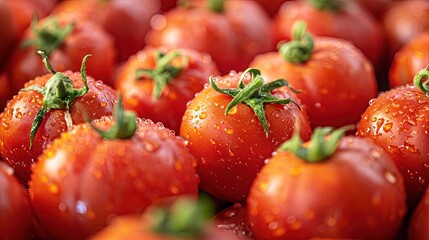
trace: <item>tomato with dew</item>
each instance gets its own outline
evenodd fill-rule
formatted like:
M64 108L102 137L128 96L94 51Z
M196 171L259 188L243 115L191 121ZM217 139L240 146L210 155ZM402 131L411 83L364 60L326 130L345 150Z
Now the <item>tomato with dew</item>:
M413 212L408 227L408 239L421 240L429 239L429 233L428 229L429 223L429 188L428 188L414 211Z

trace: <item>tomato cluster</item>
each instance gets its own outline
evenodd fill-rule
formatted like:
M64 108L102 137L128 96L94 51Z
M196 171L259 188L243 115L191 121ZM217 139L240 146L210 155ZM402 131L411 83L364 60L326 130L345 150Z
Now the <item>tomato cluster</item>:
M0 239L223 239L227 240L316 239L429 239L429 35L428 0L180 0L0 0L0 203Z

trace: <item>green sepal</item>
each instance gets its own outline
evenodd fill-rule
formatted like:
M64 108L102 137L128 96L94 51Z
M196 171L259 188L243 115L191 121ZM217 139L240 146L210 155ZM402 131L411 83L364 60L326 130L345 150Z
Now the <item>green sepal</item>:
M416 87L426 94L426 96L429 96L429 66L419 71L414 77L413 82Z

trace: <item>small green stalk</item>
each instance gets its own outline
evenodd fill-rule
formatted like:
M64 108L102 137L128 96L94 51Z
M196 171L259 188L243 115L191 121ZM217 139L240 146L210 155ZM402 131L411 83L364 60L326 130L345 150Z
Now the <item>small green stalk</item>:
M36 16L32 21L31 28L34 35L34 38L26 40L20 46L24 48L31 46L34 46L38 50L42 51L48 56L64 42L66 38L74 29L74 24L70 23L63 27L60 26L56 18L53 17L46 20L42 26L38 27L38 20Z
M72 125L69 113L71 104L73 103L75 99L87 93L89 89L86 75L85 66L87 59L90 55L86 55L83 59L80 71L84 83L84 87L80 89L73 88L72 80L67 76L60 72L56 72L52 67L45 52L39 50L37 53L42 56L45 66L53 75L46 83L45 87L36 85L21 89L21 91L33 90L38 92L43 95L43 103L42 107L38 112L32 124L30 134L30 141L29 148L32 147L34 138L47 112L53 109L62 109L66 110L66 118L67 126Z
M157 61L156 65L154 69L140 69L136 70L135 74L137 80L143 77L149 78L153 80L155 84L152 97L155 100L160 97L165 86L168 84L184 70L188 65L187 57L183 65L179 67L173 66L171 63L173 59L180 56L180 53L177 51L173 51L165 55L163 52L158 52Z
M308 3L315 8L320 10L323 11L336 12L342 9L343 3L341 0L307 0Z
M103 139L109 140L116 139L129 139L135 134L137 127L136 116L135 112L129 111L125 111L123 104L122 95L119 95L117 103L115 106L115 115L116 121L114 125L108 130L104 131L98 128L91 123L90 124L93 129L103 137Z
M272 95L271 92L275 89L286 86L296 92L293 88L291 88L286 80L280 79L264 84L264 81L259 70L250 68L244 71L240 78L238 86L236 89L220 89L215 83L212 76L209 78L211 86L215 91L234 97L225 110L225 115L227 116L231 108L243 102L247 105L252 108L262 125L268 138L268 125L265 114L264 105L265 103L284 104L294 103L299 109L299 105L290 98L286 99L280 99ZM243 84L243 79L250 73L251 79L247 85Z
M222 13L224 10L225 0L208 0L209 5L209 9L213 12L218 13Z
M299 128L295 126L295 132L293 136L287 141L282 144L277 150L287 151L291 152L299 158L309 162L319 162L328 158L336 151L339 142L344 136L346 131L354 129L354 126L346 126L335 130L331 127L325 127L323 128L319 127L315 129L312 135L310 142L307 147L305 147L299 133Z
M426 94L426 96L429 96L429 66L426 67L426 68L419 71L415 76L413 81L415 86Z
M301 21L296 21L292 28L292 40L281 45L279 49L279 54L287 61L293 63L303 63L307 61L311 58L313 52L314 46L314 42L312 37L307 31L307 26L305 22Z

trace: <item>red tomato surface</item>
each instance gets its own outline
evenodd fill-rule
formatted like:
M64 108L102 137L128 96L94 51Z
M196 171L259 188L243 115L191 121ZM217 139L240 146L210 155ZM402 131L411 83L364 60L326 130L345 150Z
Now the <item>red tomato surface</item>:
M259 3L265 10L270 16L274 16L279 10L282 4L287 1L291 1L289 0L269 0L271 1L263 0L253 0Z
M117 75L116 82L117 89L121 92L124 99L124 104L126 109L135 111L139 117L148 118L157 122L161 122L167 127L173 130L178 134L180 130L180 126L187 102L191 100L197 92L201 91L211 75L219 75L219 71L209 55L200 53L196 51L188 49L172 49L148 47L133 56L122 66ZM160 96L154 99L153 94L155 84L154 77L147 76L137 77L136 71L143 69L155 70L161 61L158 58L158 53L171 54L176 50L180 55L171 61L172 66L182 68L179 74L172 79L164 86ZM158 74L163 75L169 74L170 69L166 68Z
M96 79L101 80L107 84L112 86L112 75L116 65L116 52L113 41L109 34L99 26L91 22L75 21L71 21L64 16L50 17L41 19L37 26L39 31L43 25L49 25L48 29L53 29L55 25L55 21L58 21L59 26L63 28L69 24L74 24L75 26L72 31L56 49L53 49L51 53L46 53L49 57L51 63L56 70L61 72L67 70L76 71L80 70L82 58L88 54L92 54L91 60L87 64L87 73ZM34 46L29 46L25 48L22 47L15 49L8 64L8 76L16 92L21 89L25 83L36 77L49 73L37 53L38 49ZM22 41L34 39L34 34L29 28Z
M38 157L46 146L54 139L60 136L60 134L68 129L65 117L67 110L52 110L47 112L34 138L33 146L29 149L31 127L37 113L42 107L44 100L43 95L36 91L32 90L21 91L9 102L4 110L0 115L0 154L3 160L7 162L14 168L16 176L26 185L30 177L31 165L36 162ZM106 115L112 115L116 97L114 90L101 82L89 77L88 79L89 91L83 96L76 98L70 109L70 114L73 124L86 122L85 118L96 119ZM80 74L68 71L63 73L72 80L74 87L79 89L84 87L84 83ZM46 82L52 77L52 73L36 78L25 85L27 87L39 85L40 86L45 86Z
M0 37L1 41L0 42L0 70L6 61L7 60L15 41L17 40L17 31L16 27L13 23L11 24L12 19L12 15L11 11L6 2L6 0L0 0L0 24Z
M357 126L357 135L372 139L388 153L397 166L404 178L405 186L407 193L407 200L409 208L413 209L422 196L429 183L429 123L429 97L424 93L415 87L409 85L392 89L379 95L370 105L366 111L362 114L362 118Z
M13 175L13 169L5 163L0 161L0 240L7 240L11 239L18 240L28 240L30 236L31 224L32 223L30 202L24 188Z
M409 84L413 84L413 79L416 73L418 72L429 64L429 28L427 32L423 32L407 43L400 49L396 52L392 61L389 73L389 81L390 87L397 87L403 85Z
M266 158L270 157L275 148L291 136L295 128L295 123L299 126L302 137L308 140L311 130L307 115L292 103L286 105L278 104L265 104L264 108L267 121L269 126L268 135L264 132L263 126L254 112L249 106L243 103L238 104L229 111L229 115L225 116L225 109L232 100L231 96L215 91L211 86L207 86L191 100L183 117L180 131L180 135L188 141L188 148L198 161L197 172L201 178L200 189L221 200L232 202L239 202L244 200L252 182L258 171L263 165ZM241 74L231 73L222 77L215 78L215 83L221 88L236 88ZM297 102L296 96L288 88L284 87L273 91L274 96L283 99L291 98ZM246 75L245 82L250 80L250 75Z
M351 1L342 1L343 5L339 11L329 11L319 10L311 5L308 1L290 1L283 4L279 12L274 19L274 23L275 41L291 40L291 35L290 35L293 24L298 20L302 20L306 22L308 26L308 31L315 35L341 38L350 41L362 51L374 64L378 64L383 50L383 37L381 28L376 20L364 9Z
M252 232L251 227L248 220L248 215L247 208L246 204L242 203L235 203L228 207L217 213L213 218L213 222L217 228L224 231L231 232L240 237L240 239L249 240L254 239L252 236Z
M34 167L30 189L34 211L40 224L53 239L63 238L70 239L82 239L101 230L115 215L120 215L141 213L149 205L162 198L181 195L188 195L197 196L198 188L198 178L195 172L195 159L187 150L183 141L179 140L170 130L149 120L137 120L137 130L131 138L105 140L87 124L76 125L72 130L64 134L47 147ZM114 123L114 118L105 117L92 123L97 127L107 131Z
M8 100L12 99L12 98L15 93L12 89L11 84L7 77L7 74L4 72L0 72L0 111L4 111L3 110L5 107Z
M240 71L244 70L255 55L264 52L275 49L271 31L270 19L267 13L256 2L250 1L241 1L233 0L225 1L224 11L220 13L211 11L208 7L207 1L195 0L197 1L189 1L191 5L187 8L179 7L171 10L163 15L160 15L153 19L152 29L147 36L146 43L155 46L166 46L180 48L190 48L202 52L206 52L210 54L218 66L222 74L226 74L232 70Z
M420 201L417 207L414 211L411 218L408 229L408 239L421 240L429 239L429 217L428 219L429 213L429 188L428 188L425 193L423 197Z
M250 66L260 69L262 74L267 81L272 81L281 78L286 79L294 89L301 91L297 96L301 101L308 114L313 128L319 126L332 126L337 128L345 125L357 123L368 105L369 100L377 96L377 83L373 67L370 61L354 46L348 42L339 39L323 37L315 37L314 48L311 58L307 61L303 63L292 63L285 60L277 51L259 55L251 62Z
M332 155L326 159L319 162L308 162L288 151L279 150L260 171L252 186L247 200L248 216L253 233L256 239L304 239L317 238L346 239L393 239L398 231L406 212L405 195L402 176L389 157L382 149L370 140L356 137L346 137L340 140L338 147Z

